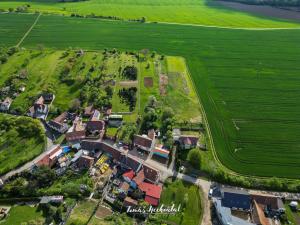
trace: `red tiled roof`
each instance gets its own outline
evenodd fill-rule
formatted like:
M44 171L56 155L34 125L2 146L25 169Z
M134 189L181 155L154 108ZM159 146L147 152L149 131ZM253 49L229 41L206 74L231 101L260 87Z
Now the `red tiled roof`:
M137 145L147 148L151 148L152 143L152 139L147 136L135 135L134 138L134 144Z
M137 201L129 197L126 197L124 200L124 205L127 206L135 206L139 203Z
M94 120L92 121L88 121L87 124L86 129L91 132L104 130L105 126L105 122L101 120Z
M129 171L124 173L123 176L124 177L126 177L130 179L131 180L134 176L134 171L132 170Z
M128 191L128 190L130 186L127 182L124 182L120 184L120 189L125 190L123 191Z
M39 166L47 166L51 167L52 166L54 161L51 158L51 156L55 154L56 153L61 150L61 147L59 146L57 146L54 148L46 155L40 160L36 163Z
M84 139L86 135L85 136L85 131L73 131L75 132L70 132L65 134L67 142L68 141L72 141Z
M44 104L44 98L45 97L41 96L36 100L35 104L39 104L40 105Z
M138 185L140 185L144 180L145 179L144 170L142 170L144 169L140 170L136 176L134 177L133 181Z
M149 166L144 164L143 166L145 177L146 179L150 180L150 181L155 183L159 177L159 171Z
M262 209L257 203L254 199L254 207L252 215L253 213L253 219L255 223L255 224L268 225L269 225L269 222L265 215L263 210Z
M182 135L181 137L180 135L179 141L183 142L185 144L192 145L190 144L197 145L197 143L199 139L199 137L190 135Z
M143 182L139 185L139 189L146 193L146 195L151 197L159 199L161 195L162 189L162 187L157 185L152 184L144 182Z
M159 199L151 197L151 196L146 195L145 197L145 201L154 206L158 206L159 202Z
M67 117L68 113L67 112L63 112L63 113L59 115L59 116L52 120L58 123L62 124Z
M84 115L87 116L91 116L93 114L94 110L93 105L86 107L85 110Z

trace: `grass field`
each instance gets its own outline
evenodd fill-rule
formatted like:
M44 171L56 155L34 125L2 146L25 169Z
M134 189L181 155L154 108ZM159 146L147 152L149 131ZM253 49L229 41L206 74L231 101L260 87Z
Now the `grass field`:
M71 46L92 49L117 48L122 50L131 49L138 50L146 48L157 51L161 54L183 56L186 60L193 80L206 112L218 157L225 166L237 172L245 174L264 176L277 176L295 178L299 178L300 166L299 136L300 132L299 114L300 110L299 78L300 64L299 54L300 50L299 38L300 30L266 30L262 31L221 29L171 25L153 24L143 24L119 22L103 22L92 19L81 19L53 16L43 16L22 45L26 47L35 47L42 42L46 47L64 49ZM24 16L15 15L19 17L21 21Z
M10 210L8 217L2 222L1 221L1 225L18 225L22 224L26 225L33 224L40 225L44 224L45 219L42 215L42 211L38 212L37 209L37 207L32 207L25 205L23 206L13 206Z
M163 221L167 221L171 224L175 223L182 225L199 224L202 212L201 199L198 187L190 184L185 183L180 180L176 180L171 183L165 184L160 201L160 203L170 207L173 204L175 204L175 208L181 205L181 211L173 215L163 215L156 216Z
M299 26L299 25L273 19L260 17L242 12L235 11L217 4L211 0L108 0L94 0L62 3L52 0L40 0L32 1L14 0L16 1L0 0L0 9L16 8L20 6L30 4L29 12L34 12L37 10L43 12L69 15L72 13L77 13L83 15L87 15L92 14L104 16L115 16L124 19L139 19L144 17L149 21L196 24L215 26L244 27L288 27Z
M44 149L45 145L44 135L42 129L43 129L39 122L30 118L20 117L17 118L15 117L3 114L0 114L0 174L4 174L9 171L21 165L30 160L41 153ZM27 134L23 134L24 130L28 132Z
M82 225L87 224L87 223L94 212L95 209L97 205L97 203L93 201L91 201L85 200L87 201L82 201L77 204L73 210L67 222L67 225L73 225L71 224Z

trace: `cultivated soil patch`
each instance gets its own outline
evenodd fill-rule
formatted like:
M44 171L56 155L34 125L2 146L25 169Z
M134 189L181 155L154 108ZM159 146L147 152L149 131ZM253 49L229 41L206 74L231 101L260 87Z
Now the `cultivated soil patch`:
M159 85L160 95L162 96L166 96L167 92L167 88L166 88L168 84L168 76L167 76L163 74L161 74L159 80Z
M144 87L149 88L149 87L153 87L153 78L151 77L145 77L144 80Z
M283 19L295 20L300 22L300 15L299 8L294 7L296 8L291 7L287 8L279 8L270 6L258 5L249 5L241 3L224 1L214 1L217 3L223 6L225 6L233 9L238 10L245 12L253 13L265 16L275 17Z
M102 218L106 218L104 217L108 216L112 214L112 211L110 209L103 206L99 206L95 214L96 218L100 219Z
M121 87L137 87L138 83L138 81L120 81L119 84Z

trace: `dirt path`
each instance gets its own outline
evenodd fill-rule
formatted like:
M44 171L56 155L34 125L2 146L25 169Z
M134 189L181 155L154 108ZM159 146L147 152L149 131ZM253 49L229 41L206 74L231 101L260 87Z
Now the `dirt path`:
M37 23L39 19L42 14L40 13L37 17L33 24L32 25L24 35L21 39L16 46L17 47L19 47L23 42L26 38Z

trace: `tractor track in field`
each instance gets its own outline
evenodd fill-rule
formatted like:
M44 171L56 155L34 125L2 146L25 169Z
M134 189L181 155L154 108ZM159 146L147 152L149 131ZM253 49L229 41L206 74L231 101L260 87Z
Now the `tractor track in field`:
M300 28L300 24L299 27L276 27L272 28L264 27L261 28L257 27L258 28L252 27L254 28L248 27L250 28L244 27L239 27L221 26L213 25L195 24L184 23L166 22L152 22L150 21L146 23L152 24L150 23L163 24L171 25L188 26L198 27L209 28L227 29L238 30L246 30L261 31L278 30L299 30Z
M40 13L37 17L34 22L24 35L21 39L17 44L16 47L19 47L30 33L35 26L38 22L40 17L42 14Z

